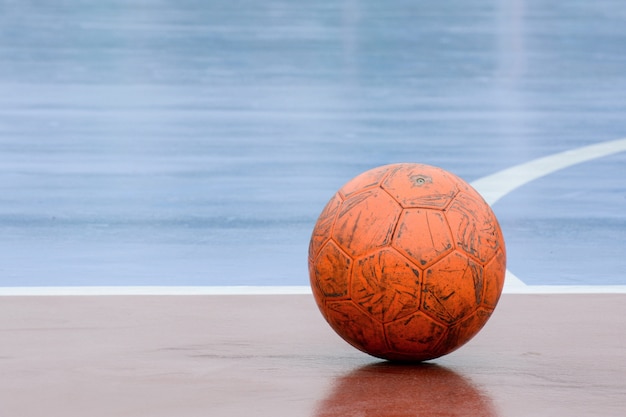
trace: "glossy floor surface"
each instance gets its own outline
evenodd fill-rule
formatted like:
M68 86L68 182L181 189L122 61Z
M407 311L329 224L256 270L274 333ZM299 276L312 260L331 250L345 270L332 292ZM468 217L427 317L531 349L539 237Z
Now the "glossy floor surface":
M504 295L490 321L475 338L455 352L422 366L397 366L372 358L352 348L331 331L309 295L256 296L84 297L4 297L0 304L0 413L4 416L34 417L43 415L107 417L111 416L312 417L414 417L419 416L544 417L622 417L626 408L626 355L623 338L626 329L626 295Z

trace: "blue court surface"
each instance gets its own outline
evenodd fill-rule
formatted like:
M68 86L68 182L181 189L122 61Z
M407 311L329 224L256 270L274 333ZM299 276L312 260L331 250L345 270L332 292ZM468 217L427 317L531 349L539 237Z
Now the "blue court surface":
M376 166L396 162L417 162L440 166L471 182L493 206L505 235L508 253L508 291L576 291L625 291L626 278L626 14L620 1L490 1L446 2L346 0L306 2L274 1L67 1L57 2L1 1L0 9L0 292L28 294L72 287L76 291L143 291L217 291L221 288L292 288L296 293L308 285L307 246L315 220L332 194L351 177Z

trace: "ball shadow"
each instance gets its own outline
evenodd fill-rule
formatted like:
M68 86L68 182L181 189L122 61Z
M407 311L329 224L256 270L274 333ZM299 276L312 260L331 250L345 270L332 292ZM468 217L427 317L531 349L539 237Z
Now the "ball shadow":
M449 369L436 364L403 365L384 362L364 366L338 378L333 384L332 392L319 403L316 409L315 417L366 417L467 416L497 417L497 412L490 397L476 386L468 379Z

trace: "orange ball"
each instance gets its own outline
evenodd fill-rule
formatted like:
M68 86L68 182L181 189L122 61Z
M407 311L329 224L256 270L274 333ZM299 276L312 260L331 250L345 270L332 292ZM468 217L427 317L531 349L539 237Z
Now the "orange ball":
M421 164L404 163L383 166L362 173L344 185L330 200L322 212L313 230L309 248L309 272L313 295L324 318L341 337L356 348L379 358L401 361L421 361L433 359L449 353L466 343L482 328L495 308L502 291L506 267L506 251L501 229L491 208L471 186L456 176L440 168Z

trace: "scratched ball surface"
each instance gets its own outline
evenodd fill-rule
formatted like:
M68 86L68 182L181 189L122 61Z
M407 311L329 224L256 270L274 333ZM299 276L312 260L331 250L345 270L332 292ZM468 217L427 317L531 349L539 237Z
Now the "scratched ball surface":
M315 225L309 245L309 272L313 295L324 318L343 339L358 349L376 357L397 361L425 361L450 353L469 341L486 323L497 304L503 287L506 268L506 250L501 230L493 211L478 193L462 179L440 168L422 164L403 163L382 166L362 173L339 189L324 208Z

